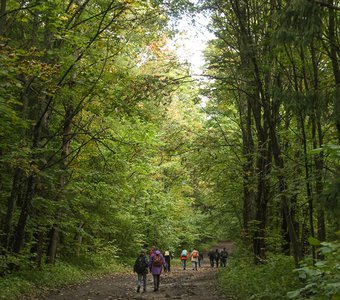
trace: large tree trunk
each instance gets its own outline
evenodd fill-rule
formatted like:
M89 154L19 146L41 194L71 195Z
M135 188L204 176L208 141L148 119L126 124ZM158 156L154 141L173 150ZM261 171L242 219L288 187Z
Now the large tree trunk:
M295 264L296 267L298 267L300 258L299 239L295 230L294 221L292 217L291 210L291 205L286 194L287 188L286 180L284 176L283 177L284 171L284 162L281 155L281 150L276 133L276 128L275 124L273 120L279 118L274 112L274 118L271 119L269 123L270 125L270 138L272 146L273 151L273 155L276 167L279 169L278 173L279 189L283 210L285 223L286 223L289 235L290 240L292 245Z
M240 56L241 60L241 64L244 68L245 77L248 81L245 87L250 101L249 104L255 124L257 137L257 159L256 164L257 186L257 193L255 197L255 213L253 243L253 248L255 260L260 261L265 258L265 236L267 207L269 196L269 188L267 175L270 173L270 165L271 155L268 140L268 128L266 122L269 114L268 105L263 89L262 81L255 51L253 38L251 37L250 23L248 11L249 5L248 1L229 1L238 23Z

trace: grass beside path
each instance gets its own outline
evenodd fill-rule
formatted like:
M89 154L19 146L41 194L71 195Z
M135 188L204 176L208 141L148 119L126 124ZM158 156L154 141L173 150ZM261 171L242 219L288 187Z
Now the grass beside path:
M218 279L220 288L224 295L228 295L228 299L237 299L241 300L246 299L266 299L270 300L275 299L287 299L287 292L295 289L299 285L297 278L296 273L293 273L294 265L292 257L282 256L275 256L268 258L267 263L259 265L252 264L252 257L239 257L236 255L231 255L228 260L228 264L226 268L219 268Z
M54 265L45 265L42 270L40 270L33 268L28 268L5 276L0 278L0 299L13 300L27 298L32 298L35 293L42 293L65 286L80 283L90 279L113 273L126 271L128 267L121 264L116 260L104 261L97 260L92 258L91 260L85 258L81 261L72 263L58 262Z

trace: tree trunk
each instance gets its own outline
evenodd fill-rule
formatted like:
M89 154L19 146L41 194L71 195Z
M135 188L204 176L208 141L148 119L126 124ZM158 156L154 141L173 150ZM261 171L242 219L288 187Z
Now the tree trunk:
M6 12L7 0L1 0L0 5L0 35L3 35L5 33L6 27L6 20L7 22Z
M243 156L245 160L243 164L243 228L246 238L249 234L249 223L254 217L253 211L254 201L254 192L251 188L252 183L254 179L254 143L252 135L252 126L251 101L248 96L245 104L240 95L239 107L242 135L243 147L242 145Z
M281 151L276 134L274 124L270 120L270 138L272 146L273 151L273 155L276 167L279 169L278 173L279 189L284 215L284 219L287 225L290 240L292 244L295 266L298 267L300 258L299 241L295 229L290 207L292 207L286 195L287 186L286 185L286 181L283 175L284 173L284 162L281 156Z
M330 58L331 60L335 83L335 91L334 108L335 120L338 136L338 142L340 145L340 68L339 66L340 52L336 35L336 31L340 29L336 27L336 19L337 13L334 8L335 6L333 0L328 0L329 7L328 9L329 15L328 32L328 36L330 51Z
M313 148L315 149L323 146L323 136L321 122L321 116L318 108L320 104L319 95L319 70L316 52L314 42L312 42L310 48L313 66L313 73L314 77L313 82L314 95L313 100L313 111L311 119L312 125L312 136ZM325 216L322 203L321 205L321 196L324 190L323 183L323 177L324 161L323 154L321 153L314 156L315 174L315 182L317 213L317 236L320 241L325 241L326 236L325 221Z
M3 248L9 250L10 246L9 243L12 224L13 215L17 201L18 198L20 193L22 176L22 172L20 169L16 169L14 173L14 174L11 193L8 199L7 205L7 209L5 217L3 223L3 236L1 240L1 245L2 243Z
M59 238L59 228L55 227L57 226L55 224L52 229L50 231L50 235L49 242L47 259L47 263L54 264L57 252L57 246Z
M301 120L302 128L301 126L302 132L302 138L304 153L305 174L306 188L308 204L308 209L309 229L309 233L311 237L315 237L314 220L313 216L314 214L314 206L312 194L311 190L310 179L309 166L307 148L307 140L305 130L304 120L302 116L300 116ZM314 260L316 256L315 246L312 245L312 254ZM307 241L303 241L304 244ZM304 237L307 238L307 236Z
M28 217L31 210L31 204L35 191L36 178L35 175L30 175L27 182L27 189L25 195L24 201L22 206L20 215L16 229L15 235L15 239L13 247L13 252L18 253L20 252L23 245L25 229Z
M63 128L62 150L61 155L62 160L61 161L61 170L63 171L59 179L60 191L63 191L67 181L66 177L68 158L70 151L71 137L72 123L74 115L73 109L72 100L65 106L65 114ZM59 228L57 224L54 224L52 229L51 229L49 245L48 247L47 262L53 264L55 261L57 251L57 247L59 238ZM60 218L60 212L58 212L56 218L58 222ZM62 197L63 193L59 193L59 197ZM56 199L56 201L60 201L62 199Z

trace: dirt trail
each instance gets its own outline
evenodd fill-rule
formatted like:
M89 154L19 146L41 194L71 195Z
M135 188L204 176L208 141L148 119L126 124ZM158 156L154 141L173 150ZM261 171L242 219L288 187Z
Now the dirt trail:
M87 300L118 299L126 300L129 299L168 299L210 300L227 299L218 293L216 283L217 268L210 268L209 260L205 252L202 267L197 271L192 270L190 263L185 271L180 266L172 266L170 273L162 273L161 278L160 289L157 293L153 291L152 275L148 273L147 282L147 291L144 293L136 293L136 276L133 272L126 274L116 274L93 280L83 284L70 287L59 290L44 297L36 298L43 300L64 300L83 299ZM215 248L222 249L224 246L229 252L232 251L232 242L220 242Z

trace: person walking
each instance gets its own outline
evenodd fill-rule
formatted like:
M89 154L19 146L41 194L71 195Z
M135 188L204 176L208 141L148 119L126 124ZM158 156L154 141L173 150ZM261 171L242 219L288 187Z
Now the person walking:
M156 249L156 246L152 246L150 250L149 256L151 259L151 257L154 253Z
M151 272L153 276L154 292L158 291L159 290L160 280L160 276L162 272L162 267L167 265L166 264L164 257L160 252L159 250L155 250L154 254L151 256L149 264L150 272Z
M215 254L215 258L216 266L218 269L220 257L220 254L218 249L216 249Z
M208 253L208 255L210 262L211 267L214 267L215 257L215 252L212 250L211 249Z
M194 250L192 251L190 256L193 267L194 268L192 269L197 271L198 270L197 266L198 266L199 253L194 247Z
M136 274L137 272L137 291L139 294L141 286L143 286L143 292L146 292L146 283L147 283L146 279L148 271L148 261L146 255L145 250L141 250L139 255L136 260L133 269Z
M201 266L202 268L203 254L203 253L199 251L198 262L199 269Z
M180 259L181 259L183 270L186 270L186 265L188 258L188 251L185 249L183 249L181 253Z
M221 264L220 263L221 267L226 267L227 260L228 256L228 252L225 247L224 249L223 247L223 249L220 254Z
M170 272L170 266L172 257L173 259L171 251L169 249L164 252L164 256L166 263L166 267L165 265L164 269L166 272Z

